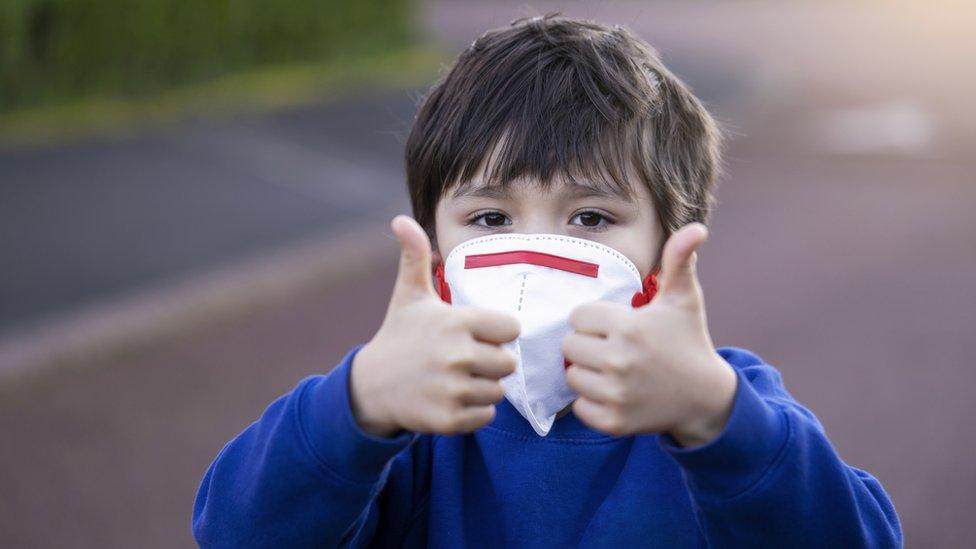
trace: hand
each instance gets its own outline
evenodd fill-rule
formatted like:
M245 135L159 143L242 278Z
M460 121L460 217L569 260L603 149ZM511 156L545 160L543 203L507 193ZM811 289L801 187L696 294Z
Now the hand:
M570 322L574 330L563 340L562 351L571 364L566 373L568 385L580 395L573 405L573 412L585 423L595 429L619 436L640 433L670 433L683 447L704 444L719 434L727 421L736 391L737 377L732 367L715 352L707 328L703 296L695 271L696 249L707 239L707 229L701 223L692 223L681 228L670 237L664 247L659 292L648 305L637 309L620 304L601 301L581 305L571 313Z
M516 369L516 356L500 344L516 339L520 330L518 320L512 315L497 311L448 305L437 296L431 284L431 246L428 236L412 218L401 214L392 220L391 227L402 247L397 279L384 321L375 335L356 355L351 366L350 393L354 418L364 430L378 436L391 436L403 429L416 432L454 434L471 432L491 422L495 415L494 403L504 397L504 390L499 380Z

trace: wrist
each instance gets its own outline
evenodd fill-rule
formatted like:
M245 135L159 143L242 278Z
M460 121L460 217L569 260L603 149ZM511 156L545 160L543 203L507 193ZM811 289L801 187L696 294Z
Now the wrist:
M399 433L401 429L392 419L392 415L386 413L381 399L370 394L368 390L370 374L372 375L371 359L372 355L370 345L366 343L355 356L350 366L349 387L350 405L355 422L364 431L374 436L390 438Z
M731 366L715 352L707 369L709 375L700 385L699 398L694 398L688 412L684 415L682 420L669 430L668 434L683 447L687 448L705 445L715 439L724 430L733 408L738 378Z

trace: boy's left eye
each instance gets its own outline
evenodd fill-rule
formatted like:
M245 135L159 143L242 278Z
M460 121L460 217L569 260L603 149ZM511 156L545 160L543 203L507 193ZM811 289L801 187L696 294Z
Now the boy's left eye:
M577 225L590 228L600 228L605 226L609 221L607 217L598 212L592 211L585 211L577 214L571 219L571 224Z

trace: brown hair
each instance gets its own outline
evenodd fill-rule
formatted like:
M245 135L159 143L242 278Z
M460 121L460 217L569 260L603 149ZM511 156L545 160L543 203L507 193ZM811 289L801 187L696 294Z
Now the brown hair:
M712 117L687 87L663 65L654 49L627 29L551 15L517 20L509 27L487 31L465 50L445 77L432 86L422 102L405 147L407 182L415 218L434 239L434 211L443 193L459 183L469 181L484 170L485 183L503 185L520 178L533 177L548 187L554 176L608 184L632 198L634 177L648 188L666 236L689 221L706 221L713 203L713 190L720 168L721 135Z

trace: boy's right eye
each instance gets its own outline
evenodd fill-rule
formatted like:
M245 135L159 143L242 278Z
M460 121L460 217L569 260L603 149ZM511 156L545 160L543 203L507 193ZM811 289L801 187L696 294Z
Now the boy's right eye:
M505 215L498 212L484 212L473 217L469 223L485 227L495 227L499 226L510 225L511 221Z

